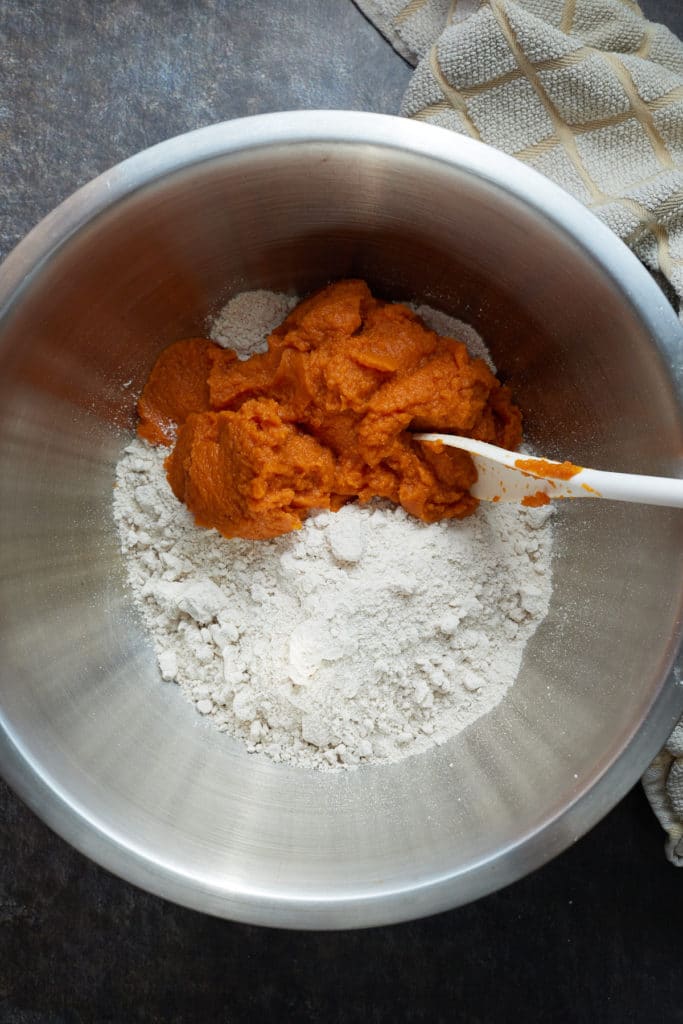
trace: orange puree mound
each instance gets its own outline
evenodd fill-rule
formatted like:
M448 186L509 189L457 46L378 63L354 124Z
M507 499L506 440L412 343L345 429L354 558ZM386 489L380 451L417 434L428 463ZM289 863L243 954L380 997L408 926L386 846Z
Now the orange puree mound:
M329 508L334 472L334 459L330 451L292 425L283 423L274 400L247 401L237 412L212 412L191 415L179 431L176 447L166 461L168 479L176 496L190 508L198 525L217 528L224 536L263 539L298 529L310 508Z
M208 379L210 368L209 351L218 347L208 339L196 338L177 342L162 351L151 372L138 403L139 424L137 433L151 443L167 445L173 443L178 426L185 422L189 414L210 409ZM230 353L232 360L236 359L235 353Z
M188 505L199 525L216 528L225 535L258 539L276 536L299 527L311 508L337 508L349 500L382 497L401 504L410 513L427 522L469 515L478 505L469 491L477 476L470 455L453 448L437 448L412 440L411 430L450 431L514 449L521 441L521 414L483 360L471 360L463 343L436 335L407 307L374 299L364 281L350 280L333 284L301 302L268 338L268 352L240 362L232 352L206 341L179 342L161 354L140 400L141 435L157 443L171 443L173 424L179 427L176 445L165 465L173 492Z

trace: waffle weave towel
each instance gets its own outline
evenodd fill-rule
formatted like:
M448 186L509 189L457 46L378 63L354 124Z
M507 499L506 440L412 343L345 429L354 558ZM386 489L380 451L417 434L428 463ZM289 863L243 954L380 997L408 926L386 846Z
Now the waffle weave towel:
M536 168L578 198L612 229L656 275L680 310L683 300L683 45L669 30L646 20L634 0L355 0L357 4L405 58L417 66L402 105L402 114L464 133L507 152ZM683 866L683 719L665 748L642 779L651 805L669 836L666 853L673 862ZM677 370L683 374L683 352Z
M683 719L681 719L665 748L653 762L643 777L643 785L651 805L661 824L668 834L666 849L668 858L676 865L683 868Z
M660 271L683 300L683 45L666 27L648 22L632 0L357 0L358 5L402 54L418 65L401 107L404 115L440 125L482 140L530 164L572 193L622 237L651 270Z

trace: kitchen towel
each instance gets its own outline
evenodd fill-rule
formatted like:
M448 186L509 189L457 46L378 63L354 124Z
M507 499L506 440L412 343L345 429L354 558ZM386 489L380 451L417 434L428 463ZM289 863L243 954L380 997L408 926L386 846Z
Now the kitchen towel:
M563 186L620 236L658 279L680 312L683 305L683 44L665 27L647 21L634 0L356 0L357 5L407 60L417 65L402 104L401 114L471 136L515 156ZM642 780L653 808L668 835L667 854L673 862L683 866L683 719ZM683 351L674 369L683 378Z
M676 866L683 867L683 718L674 731L665 748L653 762L643 777L643 786L653 809L668 836L666 847L667 856Z

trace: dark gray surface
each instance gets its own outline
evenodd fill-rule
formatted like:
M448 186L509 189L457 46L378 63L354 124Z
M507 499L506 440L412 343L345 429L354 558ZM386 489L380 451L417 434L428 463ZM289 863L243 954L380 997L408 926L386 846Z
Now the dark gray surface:
M32 225L80 185L126 157L161 140L210 123L273 110L308 108L344 108L396 113L411 71L348 0L143 0L1 0L0 5L0 134L3 208L0 229L0 255L4 256Z
M0 1024L68 1024L72 1022L241 1021L259 1016L300 1021L448 1021L682 1022L680 929L683 918L683 874L664 862L662 834L637 789L598 828L555 862L509 889L469 907L422 922L363 933L328 935L270 932L209 919L144 894L93 865L52 834L4 787L0 787ZM343 107L396 112L411 71L347 0L144 0L0 0L0 251L2 255L52 207L90 177L145 146L191 128L243 114L298 107ZM649 0L645 12L683 34L683 5L677 0Z

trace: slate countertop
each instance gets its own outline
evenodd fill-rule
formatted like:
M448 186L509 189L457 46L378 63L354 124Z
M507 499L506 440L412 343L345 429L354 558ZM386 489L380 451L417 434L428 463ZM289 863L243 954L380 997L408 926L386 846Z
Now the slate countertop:
M0 1024L118 1024L269 1020L303 1022L459 1021L484 1024L513 1021L683 1024L683 875L663 859L663 835L638 787L581 842L532 876L473 905L423 921L354 933L292 933L231 924L185 910L138 890L94 865L57 838L0 782ZM330 107L396 112L411 72L348 0L13 0L1 0L0 11L0 258L45 214L73 190L114 163L164 138L226 118L279 109ZM678 0L642 0L645 12L683 36L683 4Z

